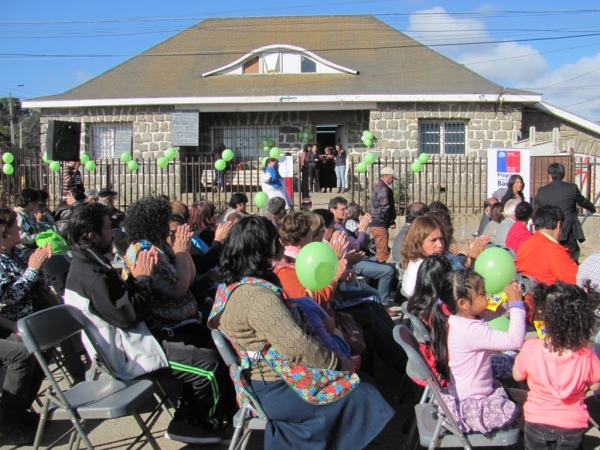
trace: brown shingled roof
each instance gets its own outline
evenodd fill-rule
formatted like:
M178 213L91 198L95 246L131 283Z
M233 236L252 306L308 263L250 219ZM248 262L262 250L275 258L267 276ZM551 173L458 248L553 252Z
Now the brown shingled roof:
M434 51L372 16L295 16L291 17L267 17L207 19L79 86L62 94L32 100L76 100L153 98L170 97L197 97L335 95L469 94L496 94L502 87ZM257 48L274 44L287 44L302 47L332 62L358 71L359 75L339 74L216 75L202 78L203 73L219 68ZM523 91L510 90L515 93L527 93Z

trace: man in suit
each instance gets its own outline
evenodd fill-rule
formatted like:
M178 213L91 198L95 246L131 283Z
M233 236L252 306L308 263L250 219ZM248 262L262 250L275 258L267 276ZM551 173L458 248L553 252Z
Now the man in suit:
M564 213L565 217L559 242L568 249L571 256L577 263L580 252L578 242L585 242L585 238L582 227L577 217L577 204L593 213L597 212L595 206L581 194L578 188L575 184L562 181L565 175L565 167L560 163L551 163L548 168L548 173L552 182L539 189L535 198L535 203L534 216L539 207L544 205L553 204L561 208Z

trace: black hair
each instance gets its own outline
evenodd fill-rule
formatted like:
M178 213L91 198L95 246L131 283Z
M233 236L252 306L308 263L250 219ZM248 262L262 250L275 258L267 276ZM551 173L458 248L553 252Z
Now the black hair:
M429 207L425 203L421 202L414 202L408 206L406 220L407 223L410 223L418 217L422 216L429 212Z
M336 197L332 197L328 203L328 208L331 209L336 209L338 204L343 204L344 206L348 206L348 201L343 197L340 196Z
M558 222L564 223L565 217L564 213L561 208L555 205L550 204L544 205L537 209L535 213L534 219L535 229L543 229L554 230L558 226Z
M313 210L311 212L318 215L322 217L324 222L324 225L326 228L330 226L334 221L334 216L332 212L327 209L321 208Z
M29 188L24 188L17 194L15 202L16 206L21 208L25 207L32 202L37 203L40 199L39 193L35 189Z
M251 215L242 218L233 226L223 245L220 260L221 279L226 285L239 281L244 277L258 277L280 286L280 281L272 270L272 259L275 255L275 247L274 242L279 238L274 224L269 220L263 217Z
M6 238L8 230L13 226L16 221L17 217L17 213L11 209L7 207L3 208L0 208L0 225L4 225L3 238Z
M515 211L515 217L517 221L526 222L532 217L533 211L532 205L529 202L523 201L516 206Z
M104 204L97 202L87 203L77 208L75 208L66 226L66 233L69 241L72 246L80 248L88 248L93 247L93 243L87 235L91 232L101 234L103 226L103 216L109 216L109 210Z
M439 292L439 297L452 315L458 313L458 301L461 299L466 299L470 301L479 293L484 291L485 287L484 281L482 277L471 269L448 272L443 278ZM432 309L431 317L432 341L432 346L436 359L436 369L445 380L450 380L450 370L448 362L449 358L447 342L447 325L448 317L444 312L441 305L435 305Z
M414 293L408 300L408 311L419 318L430 329L430 317L434 306L438 303L439 293L444 276L448 273L452 271L452 266L448 259L442 254L435 254L425 258L418 269Z
M430 212L437 211L443 211L449 214L450 214L450 211L446 204L440 201L433 201L428 207Z
M235 209L238 204L247 203L249 202L248 198L245 194L241 193L234 193L228 203L228 206Z
M72 188L67 192L69 192L75 201L80 202L84 201L86 198L85 192L80 190L77 188Z
M46 203L49 198L49 194L47 191L40 189L36 189L37 193L38 191L39 198L38 203Z
M521 175L517 174L514 174L509 177L509 179L507 183L507 192L511 193L512 195L513 191L513 187L516 181L519 180L523 183L522 189L518 193L522 194L525 184L524 180Z
M575 352L586 346L596 330L597 325L595 312L600 305L600 293L591 287L588 282L583 288L562 282L557 282L551 285L540 284L535 287L533 294L534 307L536 312L536 319L544 321L546 334L544 345L551 351L561 353L568 351Z
M565 174L565 168L563 164L554 162L548 166L548 173L553 180L561 180L564 178Z
M125 226L129 239L133 242L142 240L146 240L159 248L164 244L169 233L169 223L171 219L172 210L170 203L159 197L151 197L139 200L128 207L125 222Z

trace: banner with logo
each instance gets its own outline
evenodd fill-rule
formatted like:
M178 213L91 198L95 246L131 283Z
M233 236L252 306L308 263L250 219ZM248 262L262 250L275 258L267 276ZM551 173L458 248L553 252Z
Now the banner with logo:
M521 148L519 149L504 149L490 148L488 151L487 193L488 198L493 197L499 200L503 197L507 190L507 185L511 176L517 174L523 178L525 186L523 192L524 198L529 201L530 197L530 149Z

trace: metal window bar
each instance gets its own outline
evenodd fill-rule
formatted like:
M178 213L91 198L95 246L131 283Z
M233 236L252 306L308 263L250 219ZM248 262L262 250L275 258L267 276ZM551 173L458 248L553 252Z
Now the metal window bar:
M91 136L90 140L91 144L88 154L92 159L105 158L112 158L115 154L115 139L117 130L123 130L132 131L133 123L125 122L127 123L113 123L93 124L89 126Z
M444 154L450 154L465 155L465 123L461 122L443 122L444 150Z
M440 122L419 122L419 134L420 138L419 145L419 149L421 153L436 154L440 154L441 149L440 132Z
M270 127L213 127L213 147L218 142L223 142L226 148L233 150L235 157L234 162L239 158L245 159L263 157L267 155L261 147L260 137L264 136L273 141L276 147L279 143L279 126L274 126Z

